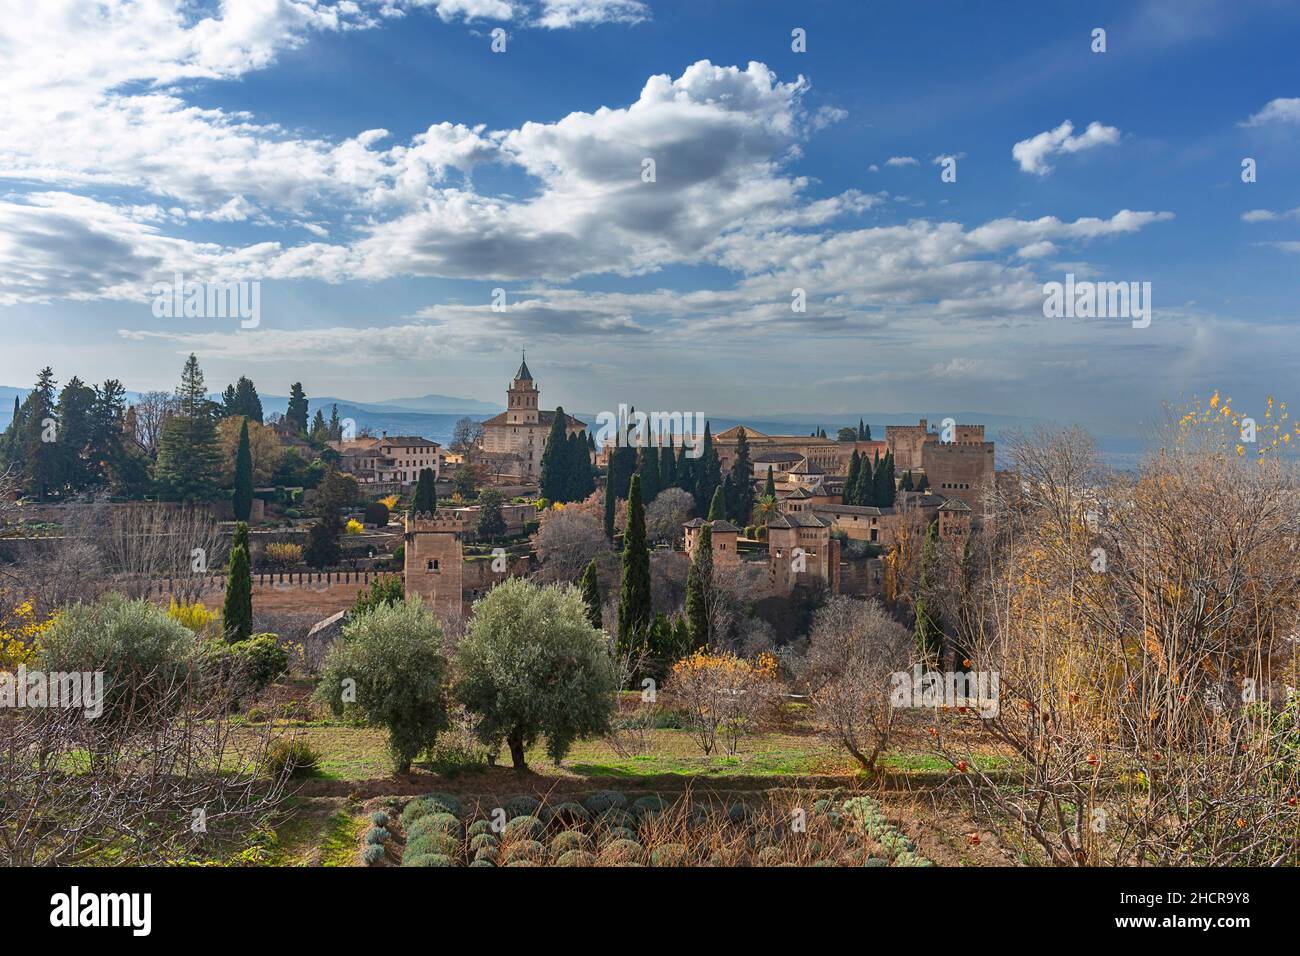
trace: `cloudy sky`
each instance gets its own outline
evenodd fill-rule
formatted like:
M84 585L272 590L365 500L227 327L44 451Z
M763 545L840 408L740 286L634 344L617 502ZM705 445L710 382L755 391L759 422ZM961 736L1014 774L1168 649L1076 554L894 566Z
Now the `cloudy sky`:
M174 386L186 352L197 351L214 389L246 373L268 394L301 380L309 393L370 400L435 392L498 402L524 345L548 406L697 410L728 416L959 410L1081 421L1113 434L1135 431L1166 402L1221 387L1244 403L1270 392L1295 400L1300 252L1300 6L1279 0L1053 3L785 3L754 0L231 0L223 2L0 0L0 384L28 385L42 364L93 381L117 376L132 390ZM261 282L261 325L251 330L228 318L155 318L149 290L178 271L194 280ZM1153 322L1140 330L1124 319L1045 319L1042 284L1077 279L1152 283ZM1243 159L1254 159L1257 182L1242 182ZM1095 27L1105 28L1106 52L1093 52Z

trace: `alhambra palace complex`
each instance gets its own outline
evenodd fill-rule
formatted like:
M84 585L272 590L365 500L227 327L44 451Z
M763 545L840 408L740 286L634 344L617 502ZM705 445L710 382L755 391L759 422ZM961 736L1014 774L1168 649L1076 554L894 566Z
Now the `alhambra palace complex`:
M715 567L724 569L748 562L765 565L771 594L789 594L796 586L822 585L835 593L880 594L887 588L888 554L901 538L937 520L940 538L961 541L981 519L984 496L994 482L994 444L984 439L983 425L957 425L953 441L944 442L923 418L916 426L887 426L885 441L838 441L832 438L765 434L745 427L757 496L762 494L770 466L776 484L778 512L766 522L765 534L752 538L727 520L710 521ZM418 594L439 609L456 610L506 576L526 570L526 563L511 555L504 570L492 570L493 561L465 557L477 509L441 506L434 516L406 517L404 566L407 592ZM483 439L464 459L480 466L496 483L514 488L536 487L545 443L556 413L540 409L540 391L524 361L507 390L507 410L483 423ZM925 492L899 490L891 508L842 504L850 459L855 451L868 462L891 452L897 474L926 479ZM448 460L437 444L420 439L384 437L368 446L380 470L405 471L404 459L423 461L439 472ZM741 426L732 427L712 437L724 473L733 465ZM684 525L682 549L692 556L705 521L695 517ZM502 511L509 527L520 528L532 505L507 505ZM587 424L569 417L568 430L585 436ZM845 550L853 550L862 560L847 561Z

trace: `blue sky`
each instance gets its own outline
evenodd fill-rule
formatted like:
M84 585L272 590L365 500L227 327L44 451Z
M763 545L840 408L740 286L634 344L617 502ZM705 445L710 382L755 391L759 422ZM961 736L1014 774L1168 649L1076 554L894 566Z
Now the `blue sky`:
M301 380L309 393L372 400L433 392L497 401L524 345L548 406L697 410L734 417L971 411L1082 422L1108 434L1137 434L1165 403L1223 388L1245 406L1288 393L1299 354L1295 274L1300 263L1300 7L1285 2L913 3L637 2L633 0L444 0L331 3L255 0L232 4L48 3L34 13L0 3L0 299L0 384L25 385L45 363L62 379L118 377L134 390L172 386L192 349L216 390L243 373L272 395ZM1088 280L1152 283L1153 322L1044 318L1042 284L1069 274ZM149 289L180 271L192 280L261 282L260 326L221 319L154 317ZM942 157L955 158L956 182L941 182ZM1256 160L1257 182L1241 182L1243 158ZM792 289L805 290L807 311L791 312ZM1106 52L1092 52L1094 27L1106 29ZM791 50L793 29L806 30L806 52ZM494 29L505 30L505 52L491 51ZM505 311L490 308L495 288L505 289ZM642 181L645 158L655 159L655 182Z

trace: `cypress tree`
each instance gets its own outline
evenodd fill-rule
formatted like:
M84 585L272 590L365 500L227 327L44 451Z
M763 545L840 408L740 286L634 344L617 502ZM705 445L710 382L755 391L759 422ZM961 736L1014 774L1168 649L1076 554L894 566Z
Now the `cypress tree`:
M719 486L715 491L709 508L707 520L711 522L715 520L726 520L726 509L725 495L723 487Z
M228 576L223 609L223 630L226 640L232 643L247 640L251 635L252 625L251 570L248 527L244 521L239 521L235 527L230 555Z
M765 486L763 496L769 498L775 501L776 497L776 490L775 488L773 466L768 465Z
M599 587L596 562L593 558L587 565L581 578L579 587L587 612L588 620L594 628L601 629L603 624L602 611L602 599Z
M595 477L588 444L583 432L574 432L569 439L569 449L573 501L585 501L595 490Z
M915 490L919 492L924 492L928 487L928 477L923 471Z
M697 513L704 513L708 507L721 483L721 470L719 458L714 447L709 423L706 422L703 444L702 454L695 464L696 478L695 496Z
M856 448L851 455L848 473L845 483L842 498L843 503L847 505L857 504L858 483L861 475L862 461Z
M686 447L684 443L679 448L676 455L676 483L677 487L691 494L695 495L696 478L694 468L696 460L688 457Z
M253 468L249 438L248 419L242 421L235 465L232 501L235 520L242 522L250 521L254 491Z
M644 503L648 505L656 498L660 490L659 480L660 480L658 457L658 451L651 447L640 449L638 457L638 474L641 479L641 491Z
M551 429L546 440L541 460L539 485L541 496L551 502L566 502L572 500L569 496L572 489L570 459L567 437L566 418L563 409L557 407L553 419Z
M869 440L867 431L863 419L860 418L858 429L858 441L864 441Z
M622 577L618 612L619 642L624 649L630 648L638 635L643 635L652 619L649 551L647 546L644 509L641 497L640 476L633 474L629 486L627 523L624 536L622 563Z
M687 579L685 606L685 616L691 649L699 649L707 646L709 642L709 601L713 584L713 554L711 537L712 531L710 524L706 523L701 526Z
M301 383L294 383L291 387L291 392L285 415L285 421L290 423L292 432L302 436L306 436L308 423L308 401Z
M875 503L880 507L892 507L896 496L895 477L892 453L887 452L886 456L880 462L874 478L874 491Z
M676 487L677 483L676 464L676 456L671 445L660 446L659 453L659 485L661 491Z
M416 486L413 496L412 510L417 516L426 514L431 515L436 512L437 504L435 474L432 468L421 468L418 474Z
M914 491L913 485L912 474L910 470L906 470L900 483L900 491Z
M730 489L728 503L729 516L738 525L743 527L750 522L754 503L753 480L753 470L749 454L749 446L746 433L743 427L738 429L735 458L730 469Z

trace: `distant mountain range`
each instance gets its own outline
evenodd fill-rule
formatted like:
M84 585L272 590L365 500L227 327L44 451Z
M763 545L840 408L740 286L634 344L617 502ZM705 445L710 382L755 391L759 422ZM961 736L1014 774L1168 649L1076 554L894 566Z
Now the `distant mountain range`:
M378 402L361 402L342 398L309 396L309 414L313 416L319 407L328 420L332 406L337 405L339 418L354 420L359 431L366 429L375 434L415 435L449 445L456 421L464 416L481 421L505 410L503 405L456 397L432 394L419 397L390 399ZM939 413L901 412L869 415L873 437L883 439L885 425L916 424L922 416L936 429L943 418L951 417L961 424L984 424L988 438L998 443L1002 434L1014 429L1029 430L1045 421L1026 417L989 414L976 411L946 411ZM821 427L833 438L840 427L857 425L858 414L811 412L761 418L738 419L726 416L709 416L714 433L739 424L769 434L807 435ZM1130 468L1141 455L1143 443L1138 439L1094 433L1102 454L1113 467ZM31 389L0 385L0 428L9 425L15 395L21 401ZM288 396L262 395L264 414L285 413ZM592 426L596 425L596 412L572 412L578 419ZM138 392L127 392L128 403L138 399Z

